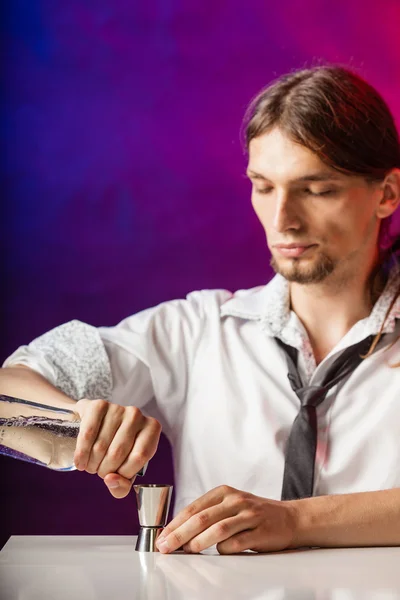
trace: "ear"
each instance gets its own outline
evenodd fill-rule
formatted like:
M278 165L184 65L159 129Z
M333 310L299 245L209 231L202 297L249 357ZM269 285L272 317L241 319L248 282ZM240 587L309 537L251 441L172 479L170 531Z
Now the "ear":
M386 218L392 215L400 204L400 169L396 169L391 170L385 178L380 187L381 198L377 207L376 216L381 219Z

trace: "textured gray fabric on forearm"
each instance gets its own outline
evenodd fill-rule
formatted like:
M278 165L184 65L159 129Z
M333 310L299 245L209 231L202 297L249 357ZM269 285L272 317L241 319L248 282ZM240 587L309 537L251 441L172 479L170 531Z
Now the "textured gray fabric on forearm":
M95 327L76 320L74 320L53 329L32 341L29 347L43 354L54 367L56 374L55 386L70 397L76 400L83 398L101 398L110 401L112 392L112 375L108 356L98 331Z

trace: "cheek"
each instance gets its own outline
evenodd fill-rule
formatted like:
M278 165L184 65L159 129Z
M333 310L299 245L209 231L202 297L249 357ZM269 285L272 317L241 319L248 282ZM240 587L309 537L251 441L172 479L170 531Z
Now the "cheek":
M364 238L369 236L377 221L375 215L373 197L366 195L364 187L356 188L355 187L350 189L349 193L343 195L342 199L337 203L332 203L332 211L326 214L327 219L330 221L330 225L333 235L344 237L345 236L349 237L348 245L358 243Z
M333 255L340 255L347 252L352 246L355 241L352 231L351 220L343 217L343 214L328 215L324 214L322 219L322 211L315 213L313 224L310 228L312 232L327 251Z
M255 213L263 226L265 228L269 227L269 225L273 218L273 206L271 202L269 203L262 198L253 194L251 198L251 202Z
M326 238L330 241L337 244L339 241L341 242L349 237L349 232L347 228L344 224L339 223L336 221L328 221L324 223L323 227L326 233Z
M342 218L325 222L322 226L321 232L323 232L321 238L328 252L333 255L338 256L345 256L359 249L370 239L371 235L370 227L364 218L356 224L347 214L347 219Z
M252 194L251 197L251 202L253 209L255 212L258 218L260 218L261 204L255 195L256 194Z
M329 216L323 225L323 228L329 241L343 248L350 248L357 247L370 238L376 225L376 220L370 208L365 204L358 203L353 198L353 205L343 204L342 208Z

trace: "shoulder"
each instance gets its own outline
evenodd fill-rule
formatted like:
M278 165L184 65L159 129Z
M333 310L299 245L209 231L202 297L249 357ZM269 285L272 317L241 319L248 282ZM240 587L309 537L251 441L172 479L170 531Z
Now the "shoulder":
M164 308L173 310L182 315L187 314L191 314L195 315L199 318L210 318L214 316L219 318L230 314L235 315L236 310L242 309L248 312L254 312L258 314L260 306L264 303L264 297L267 286L259 286L249 289L241 289L234 292L224 289L205 289L190 292L185 299L173 301L165 303Z
M194 320L198 321L222 318L226 316L235 316L253 319L262 317L265 313L266 308L270 303L270 297L272 290L271 283L247 289L241 289L234 292L223 288L215 289L203 289L190 292L185 298L167 301L129 317L128 320L140 321L147 326L150 322L167 321L179 321Z
M107 330L143 333L151 331L166 332L175 328L188 333L200 332L205 325L211 322L218 323L230 306L234 307L237 301L242 302L246 298L250 300L261 288L256 288L234 292L221 288L219 289L205 289L192 291L184 298L165 301L155 306L133 314L122 321L114 328L101 328L103 335L107 335Z
M231 299L235 295L227 289L204 289L193 291L187 294L185 298L171 300L163 302L156 306L136 314L132 318L138 318L147 322L151 321L155 323L164 322L162 323L175 322L183 323L186 322L200 322L206 319L214 317L219 317L221 307Z

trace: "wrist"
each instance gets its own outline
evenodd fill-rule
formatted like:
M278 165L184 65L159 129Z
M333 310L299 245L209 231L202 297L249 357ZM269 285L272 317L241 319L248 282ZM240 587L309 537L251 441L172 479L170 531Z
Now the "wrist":
M313 546L317 544L312 543L312 536L315 517L312 504L314 498L307 498L303 499L284 501L290 514L291 532L291 541L288 548L297 548L307 546Z

